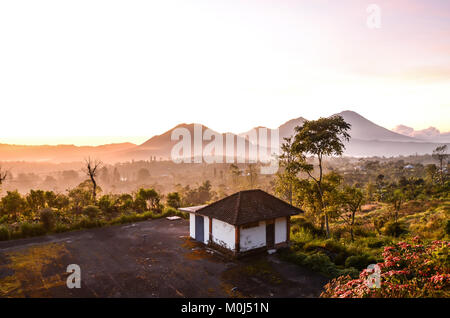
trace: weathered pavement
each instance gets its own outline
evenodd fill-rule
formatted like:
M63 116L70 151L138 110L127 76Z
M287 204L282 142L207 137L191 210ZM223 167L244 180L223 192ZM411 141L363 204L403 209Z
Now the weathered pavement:
M131 224L64 233L28 239L0 242L0 297L318 297L327 279L317 274L281 260L274 254L249 257L238 261L230 261L196 243L188 239L189 225L186 220L171 221L164 219L159 219ZM65 270L69 264L78 264L81 269L81 289L69 289L66 285L66 280L69 274Z

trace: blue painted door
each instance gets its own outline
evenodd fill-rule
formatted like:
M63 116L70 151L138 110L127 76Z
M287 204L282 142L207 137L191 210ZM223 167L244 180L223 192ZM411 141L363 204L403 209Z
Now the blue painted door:
M203 216L196 215L195 218L195 239L198 241L204 242L204 220Z

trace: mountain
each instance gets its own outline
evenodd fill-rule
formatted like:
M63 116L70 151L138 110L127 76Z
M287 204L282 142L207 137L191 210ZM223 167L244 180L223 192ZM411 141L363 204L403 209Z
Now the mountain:
M172 150L176 144L180 143L181 137L172 141L172 134L179 132L187 133L190 138L191 152L182 155L193 158L200 154L194 153L194 138L196 127L203 132L208 131L212 135L211 139L202 141L203 150L217 136L221 136L223 141L223 154L227 153L227 140L232 141L234 154L239 144L246 148L245 154L247 160L250 149L259 143L259 128L266 128L262 126L256 127L256 139L252 139L252 130L237 135L233 133L219 133L201 124L189 124L183 123L159 135L154 136L140 145L135 145L130 143L112 144L94 147L88 146L79 147L72 145L44 146L27 146L0 144L0 161L43 161L62 162L79 161L89 156L97 158L106 162L120 162L134 160L149 160L153 157L160 159L170 159ZM405 126L392 131L374 123L355 112L347 110L337 114L343 117L345 121L351 124L351 140L346 145L345 155L358 157L365 156L393 156L431 153L441 143L434 139L420 139L413 135L405 135ZM301 116L284 123L278 127L280 140L282 142L284 137L294 136L294 128L303 124L306 119ZM267 145L270 145L270 131L268 131ZM440 134L441 138L446 136L446 134Z
M302 117L292 119L286 122L278 127L279 133L280 141L284 141L284 138L291 137L294 133L294 131L295 127L303 125L303 124L306 119ZM268 129L270 128L268 128L263 126L259 126L247 131L239 134L239 136L246 138L248 137L252 130L256 130L258 138L259 136L259 128ZM270 139L269 142L270 144Z
M353 111L347 110L333 115L341 115L345 121L351 125L350 134L351 138L346 147L344 154L348 156L360 157L369 156L384 156L389 157L403 155L424 154L431 153L439 144L432 142L426 142L420 139L394 132L376 124L357 113ZM289 121L279 126L280 132L280 137L286 137L294 135L294 128L303 124L305 119L301 117Z
M116 154L116 159L125 160L149 160L153 155L160 159L168 160L172 158L172 150L174 146L184 140L181 135L185 133L190 140L189 145L190 143L191 153L184 154L180 150L178 154L183 157L190 157L192 160L202 154L195 153L195 148L194 140L195 136L203 136L207 130L211 138L208 140L202 140L202 149L206 151L205 147L213 141L215 141L215 136L221 136L220 140L222 140L222 152L224 155L223 160L226 161L225 153L227 155L226 142L227 140L234 145L233 148L234 153L238 153L236 150L239 144L244 146L247 154L246 157L248 160L248 150L251 143L246 139L232 133L219 133L201 124L194 124L196 123L187 124L183 123L163 133L163 134L154 136L140 145L133 148L122 151ZM175 132L174 139L173 141L172 136Z
M348 110L333 115L339 115L343 117L345 121L351 125L350 136L351 134L352 139L364 140L369 141L369 140L388 141L410 142L419 141L418 139L398 133L394 132L376 124L353 111L348 111ZM293 136L295 127L303 125L305 118L301 117L287 121L278 127L279 130L280 140L284 140L284 138ZM251 131L246 132L238 135L242 136L249 135L247 134ZM260 128L261 126L255 128Z
M336 114L342 116L346 122L351 124L351 129L350 134L352 138L360 140L370 140L387 141L404 142L408 142L419 141L417 139L397 133L376 124L357 113L353 111L347 111L349 110Z

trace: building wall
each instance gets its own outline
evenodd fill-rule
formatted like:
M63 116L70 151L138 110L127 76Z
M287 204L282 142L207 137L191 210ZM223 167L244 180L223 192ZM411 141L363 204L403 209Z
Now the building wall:
M207 244L208 244L209 240L209 217L205 216L203 217L204 219L204 243Z
M213 242L226 248L233 250L235 249L235 228L234 226L219 220L212 218L212 232Z
M286 217L283 217L275 219L275 244L281 243L286 241L287 239L287 219Z
M190 223L189 221L190 229L190 237L194 239L195 239L195 214L193 213L189 213L190 217Z
M204 242L202 243L208 244L209 238L209 218L205 216L202 216L204 220ZM190 236L191 238L195 239L195 215L196 217L195 213L189 213L190 215L189 223L190 231Z
M266 221L260 221L257 227L255 227L244 229L241 225L240 230L240 251L244 252L253 249L260 248L266 246ZM225 222L213 218L212 223L212 236L213 242L231 250L235 250L235 227ZM287 238L287 221L286 217L283 217L275 219L275 244L286 242ZM204 221L204 243L208 245L209 237L209 218L203 215ZM195 214L190 212L190 237L195 239Z
M244 252L253 249L263 247L266 245L266 221L261 221L257 227L253 227L245 229L241 226L240 229L240 251Z

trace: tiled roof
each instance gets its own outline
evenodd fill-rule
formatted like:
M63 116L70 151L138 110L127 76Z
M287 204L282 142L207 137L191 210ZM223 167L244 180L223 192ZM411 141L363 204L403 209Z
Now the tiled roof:
M302 210L287 203L261 190L257 189L238 192L197 210L195 213L217 219L233 225L242 225L262 220L273 219L279 217L295 215L303 212Z

